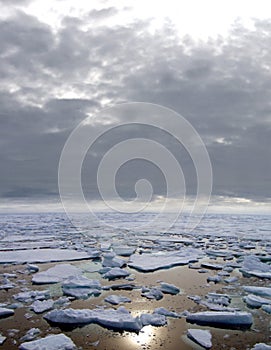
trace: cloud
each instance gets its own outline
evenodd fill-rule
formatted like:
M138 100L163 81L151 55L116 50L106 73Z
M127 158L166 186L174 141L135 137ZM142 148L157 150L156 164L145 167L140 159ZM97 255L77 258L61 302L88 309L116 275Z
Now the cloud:
M256 20L254 28L249 30L236 23L228 37L197 41L189 37L179 37L169 22L161 31L150 32L148 22L138 20L126 25L107 26L106 19L118 12L113 7L93 11L88 15L93 19L106 21L85 29L86 18L66 18L57 31L21 10L0 22L0 44L1 48L0 81L1 122L0 137L1 152L0 194L5 197L30 197L57 196L57 166L62 147L73 128L88 115L96 115L103 107L126 101L138 101L156 103L173 109L187 118L201 135L209 150L214 172L214 195L249 198L259 201L267 201L271 196L271 166L270 157L271 111L270 97L271 57L270 47L271 33L271 21ZM144 169L155 185L156 195L164 193L164 181L155 168L139 163L123 169L118 182L120 194L124 197L134 196L134 182L144 175ZM146 135L165 143L178 158L185 161L189 193L195 193L195 177L189 157L169 138L148 131L137 130L137 135ZM96 166L104 153L120 136L113 135L100 142L94 153L88 155L91 164ZM93 173L88 179L88 191L91 196L99 198ZM134 131L126 131L126 136L134 135Z

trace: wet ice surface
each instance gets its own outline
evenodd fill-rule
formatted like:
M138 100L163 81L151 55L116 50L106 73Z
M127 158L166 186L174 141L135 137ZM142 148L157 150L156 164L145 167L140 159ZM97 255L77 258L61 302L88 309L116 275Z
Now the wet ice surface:
M36 345L50 348L52 340L46 336L61 332L58 327L69 324L73 330L66 331L63 327L62 332L70 337L74 343L62 336L58 337L59 349L94 346L98 349L106 348L99 329L109 329L106 334L109 344L123 331L127 331L117 341L128 339L123 345L114 345L120 349L126 348L137 349L131 342L131 333L138 333L137 343L148 349L164 348L172 350L176 348L191 349L191 345L182 342L182 334L207 349L213 342L213 348L218 348L224 340L223 349L268 349L269 342L271 314L271 218L266 216L208 215L192 233L184 233L185 216L166 233L161 232L158 221L156 230L146 231L134 228L134 223L147 221L155 214L117 215L107 213L106 219L118 224L119 228L91 225L82 215L77 219L81 224L80 230L76 230L63 214L0 215L0 230L6 233L0 243L1 274L0 279L0 320L2 349L34 349ZM91 327L91 341L83 337L76 337L76 329L83 324L82 335ZM160 346L150 334L153 344L143 337L151 330L158 340L168 332ZM24 318L22 333L16 327L20 328L19 316ZM229 328L237 330L238 337L234 338ZM184 271L190 271L191 279L186 279ZM171 279L167 276L178 276ZM39 332L32 331L39 328Z

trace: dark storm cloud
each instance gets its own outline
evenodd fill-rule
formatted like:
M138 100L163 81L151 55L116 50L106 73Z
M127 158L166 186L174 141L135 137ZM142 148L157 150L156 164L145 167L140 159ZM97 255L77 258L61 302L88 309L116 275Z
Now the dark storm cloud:
M1 120L0 137L1 152L0 194L7 197L32 197L53 195L57 194L57 167L61 150L70 132L89 113L94 115L100 110L104 100L108 99L113 104L125 101L139 101L157 103L173 109L187 118L201 135L207 146L212 162L214 174L214 194L245 197L264 201L271 197L271 168L270 147L271 125L271 55L270 51L271 35L271 23L267 21L255 21L255 29L249 31L236 23L228 37L198 43L189 37L179 38L170 25L152 34L147 30L149 24L139 20L129 25L109 27L102 25L94 25L89 30L82 29L85 23L94 19L104 19L117 13L113 7L98 11L92 11L87 19L65 18L60 29L56 32L36 18L20 12L0 23L0 44L1 48L0 83ZM146 171L155 184L155 194L164 193L164 181L162 176L157 174L157 170L141 163L121 170L119 184L123 197L132 195L134 182ZM163 139L178 159L185 159L189 174L193 170L188 161L188 156L164 136L142 130L135 136L149 135L158 140ZM91 164L96 165L102 154L114 143L115 136L109 136L99 143L93 154L88 155ZM88 188L93 197L97 196L94 172L88 179L90 183ZM193 176L187 191L194 193L195 182ZM67 93L84 97L62 98ZM133 137L134 131L126 131L125 137Z

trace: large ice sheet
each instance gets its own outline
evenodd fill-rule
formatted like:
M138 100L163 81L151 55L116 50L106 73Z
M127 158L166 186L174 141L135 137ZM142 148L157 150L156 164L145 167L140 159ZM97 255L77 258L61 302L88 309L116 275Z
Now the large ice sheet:
M51 311L44 316L45 319L50 322L56 324L66 324L78 326L79 325L95 323L110 329L133 331L138 332L143 326L141 321L139 317L133 317L128 310L123 307L119 307L117 310L113 309L99 309L99 308L91 310L92 309L72 309L72 308L61 310L55 310Z
M0 263L30 263L62 261L80 260L89 258L89 255L85 252L80 252L75 250L69 249L33 249L35 250L30 249L30 250L5 251L1 253L0 259Z
M155 271L161 269L168 268L180 265L185 265L189 263L189 262L193 262L197 261L198 257L201 256L201 252L195 249L191 248L187 248L176 251L170 252L163 252L148 254L149 253L141 254L133 254L130 258L128 265L130 267L143 272L150 272Z

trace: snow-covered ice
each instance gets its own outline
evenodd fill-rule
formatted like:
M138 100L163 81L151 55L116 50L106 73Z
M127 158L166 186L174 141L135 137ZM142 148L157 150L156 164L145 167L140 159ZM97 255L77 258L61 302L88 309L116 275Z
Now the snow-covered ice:
M212 336L210 331L209 330L193 329L188 329L187 332L187 336L196 343L202 346L202 347L206 349L210 349L212 346Z
M72 340L64 334L59 334L55 335L49 335L44 338L28 342L22 343L19 347L20 350L74 350L77 348L76 347Z
M271 345L268 345L264 343L259 343L255 344L253 348L250 350L271 350Z
M152 313L154 314L142 314L140 317L141 321L143 326L150 325L160 327L158 326L163 326L167 324L167 321L165 316L161 314L157 313Z

